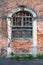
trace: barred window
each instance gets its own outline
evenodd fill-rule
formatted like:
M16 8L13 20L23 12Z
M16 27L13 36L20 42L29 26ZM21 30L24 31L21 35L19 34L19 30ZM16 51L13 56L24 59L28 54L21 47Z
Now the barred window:
M20 11L18 12L13 14L12 18L13 17L12 32L12 38L16 40L28 40L32 39L32 28L33 30L32 21L32 17L33 17L31 13L26 11Z

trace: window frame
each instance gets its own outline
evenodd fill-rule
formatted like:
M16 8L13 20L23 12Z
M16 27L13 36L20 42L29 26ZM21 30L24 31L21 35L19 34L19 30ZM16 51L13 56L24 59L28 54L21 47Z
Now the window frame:
M30 12L33 15L33 17L36 17L37 15L36 12L32 8L28 8L28 7L22 7L22 6L17 7L9 11L9 13L8 13L8 17L12 17L13 14L20 11L27 11L27 12ZM8 41L10 42L13 39L11 37L13 36L11 34L12 34L12 25L11 25L11 20L7 18L8 23L7 24L8 24ZM34 33L32 34L34 39L34 35L33 35ZM35 30L34 28L33 29ZM9 40L10 37L10 40ZM34 22L34 21L33 21ZM33 25L33 24L32 24ZM9 27L10 26L10 27ZM33 26L34 27L34 26Z
M28 35L30 31L30 35L27 37L24 35L25 37L18 37L18 38L13 35L15 40L17 39L17 40L21 40L22 41L22 40L26 40L27 41L28 40L28 41L32 39L32 29L33 29L33 26L32 25L30 25L30 23L32 23L32 20L31 20L31 22L30 22L30 18L32 19L32 15L31 16L29 16L30 15L30 12L27 13L29 14L28 16L27 15L26 16L25 15L23 16L23 15L19 15L18 17L16 13L16 17L15 14L14 14L12 19L13 19L13 23L15 22L15 24L16 24L16 22L18 22L18 20L16 20L17 18L21 18L21 21L20 22L21 22L21 25L14 25L14 24L11 26L15 28L19 27L19 29L12 29L12 35L13 33L16 30L17 33L17 30L19 30L20 31L21 30L21 32L24 31L24 33L26 33L25 31L28 31ZM29 24L28 26L27 25L23 25L24 24L24 22L28 22ZM26 28L26 30L24 31L23 29L25 29ZM25 21L24 21L24 18L25 18ZM29 19L27 20L27 18ZM23 28L23 29L20 28ZM25 12L25 11L24 11ZM19 13L20 13L20 12ZM15 19L14 18L15 18ZM19 32L20 33L20 32ZM16 34L15 35L16 35Z
M32 36L33 34L32 45L32 50L30 54L33 54L35 57L37 54L37 20L33 20L33 32ZM13 14L19 11L26 11L30 12L33 16L33 17L37 17L37 15L35 11L31 8L30 8L23 6L19 6L17 7L16 7L13 9L9 11L7 16L10 17L12 17ZM11 36L12 31L11 22L10 18L7 18L7 25L8 35L8 39L7 52L8 57L10 55L12 50L10 46L12 41Z

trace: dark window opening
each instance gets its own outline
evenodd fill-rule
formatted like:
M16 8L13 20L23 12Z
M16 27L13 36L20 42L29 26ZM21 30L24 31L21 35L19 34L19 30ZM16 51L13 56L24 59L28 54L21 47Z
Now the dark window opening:
M16 38L18 40L20 39L23 40L21 39L25 40L23 39L27 40L28 38L28 40L32 38L32 28L33 30L32 21L32 17L33 17L31 13L29 12L24 11L20 11L16 13L14 13L12 17L13 17L13 21L12 30L12 39L13 37L16 41Z

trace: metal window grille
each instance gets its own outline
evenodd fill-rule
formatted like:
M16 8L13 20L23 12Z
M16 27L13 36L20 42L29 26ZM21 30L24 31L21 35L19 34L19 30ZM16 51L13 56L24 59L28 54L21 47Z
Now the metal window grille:
M21 12L18 12L14 14L13 14L12 18L13 16L13 21L11 25L12 27L12 39L19 40L28 40L32 39L32 28L33 30L32 21L32 14L28 12L24 11L19 11Z

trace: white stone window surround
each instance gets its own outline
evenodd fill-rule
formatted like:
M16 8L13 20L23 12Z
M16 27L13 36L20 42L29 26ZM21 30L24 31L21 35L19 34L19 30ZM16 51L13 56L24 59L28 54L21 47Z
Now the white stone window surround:
M32 54L35 55L37 54L37 47L36 49L37 45L37 20L33 20L32 23L33 21L33 41L32 45L33 49L32 50ZM37 17L37 15L35 11L31 8L23 7L17 7L9 11L8 16L8 17L12 17L13 14L19 11L26 11L30 12L33 16L33 17ZM7 18L7 22L8 32L8 43L7 50L7 54L8 56L11 52L11 49L9 45L10 45L11 41L11 32L12 34L11 27L11 22L10 18ZM9 47L8 48L8 46L9 46Z

